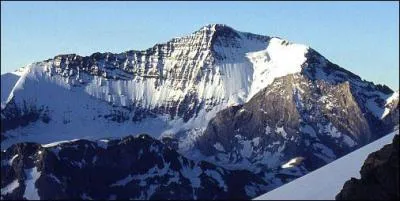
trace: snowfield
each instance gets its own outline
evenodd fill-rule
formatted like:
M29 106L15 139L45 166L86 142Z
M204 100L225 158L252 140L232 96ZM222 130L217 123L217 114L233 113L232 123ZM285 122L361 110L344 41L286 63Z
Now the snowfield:
M352 177L359 179L361 174L359 172L365 160L369 154L382 148L383 146L392 142L394 135L399 134L399 129L367 145L336 160L331 163L320 168L306 175L291 182L256 198L253 200L329 200L334 200L336 195L340 192L345 182Z
M14 72L9 73L1 74L1 107L2 109L5 105L7 101L8 97L16 83L19 79L23 73L19 70Z

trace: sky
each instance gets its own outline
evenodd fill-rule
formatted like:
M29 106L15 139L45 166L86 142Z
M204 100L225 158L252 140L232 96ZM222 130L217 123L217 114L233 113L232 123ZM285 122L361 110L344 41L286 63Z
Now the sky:
M369 81L381 84L385 84L395 90L399 90L399 2L393 2L5 2L1 1L1 73L9 72L33 62L45 60L59 54L76 53L83 56L89 55L95 52L112 52L117 53L129 50L141 50L149 48L155 44L165 42L173 38L187 35L199 29L206 24L225 24L237 30L271 36L277 36L293 42L308 45L319 52L331 61Z

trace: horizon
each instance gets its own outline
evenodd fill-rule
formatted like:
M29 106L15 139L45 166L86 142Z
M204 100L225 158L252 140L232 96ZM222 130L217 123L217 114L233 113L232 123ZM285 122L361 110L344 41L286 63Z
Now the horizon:
M68 54L76 54L82 56L89 56L94 53L99 52L121 53L132 50L141 51L151 48L155 45L164 43L172 39L186 36L210 24L223 24L241 32L246 32L273 37L278 37L297 44L304 44L314 49L330 61L358 75L363 79L378 84L386 85L395 91L399 90L399 72L398 11L399 5L388 2L329 3L309 2L286 4L282 2L192 2L160 2L156 4L152 2L100 2L96 3L82 2L1 2L2 19L1 40L2 61L1 66L1 74L14 71L31 63L53 58L57 55ZM159 17L163 14L154 13L146 18L136 26L123 26L130 19L134 19L150 10L156 10L161 8L170 13L163 18L172 18L164 23L158 23L156 27L146 21L160 21ZM327 11L341 15L344 21L334 19L327 14L320 16L321 20L312 26L305 19L309 20ZM189 12L184 16L192 17L187 20L164 7L173 4L182 12ZM205 13L207 5L215 5L222 13L199 14L196 8ZM238 13L248 11L250 16L240 16L259 23L247 23L246 19L239 18L231 13ZM111 26L103 26L102 19L106 22L122 21L125 16L125 23L104 23ZM340 32L330 33L339 27L348 27ZM277 20L261 20L260 18L266 15ZM61 6L66 8L60 11L49 9ZM90 14L101 13L97 21ZM360 9L354 12L350 9L355 5ZM292 17L282 18L278 17L289 13ZM69 29L69 25L76 25L77 29ZM104 10L115 14L104 15ZM94 19L92 27L86 24ZM318 13L305 13L309 9ZM259 6L270 11L258 10ZM379 51L379 47L385 47L385 51ZM183 21L174 26L174 21ZM231 5L242 5L241 9ZM280 22L288 26L277 26ZM138 12L131 12L132 6ZM259 27L264 24L268 24L266 28ZM379 17L369 15L379 13ZM87 11L88 7L97 9ZM325 24L331 20L336 23ZM275 8L284 8L280 12ZM51 25L42 26L46 22ZM189 24L190 19L195 22ZM39 10L49 11L43 13ZM51 24L55 25L52 30ZM276 24L269 24L272 21Z

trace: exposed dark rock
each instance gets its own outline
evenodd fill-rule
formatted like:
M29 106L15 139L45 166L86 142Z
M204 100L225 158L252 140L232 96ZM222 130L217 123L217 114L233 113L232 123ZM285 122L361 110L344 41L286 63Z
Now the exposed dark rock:
M254 163L265 161L261 156L263 151L274 153L279 149L271 144L285 144L280 152L284 154L279 160L283 162L298 156L307 157L312 163L304 163L310 165L307 170L312 170L321 166L332 160L345 154L372 140L368 122L358 105L352 93L348 82L339 83L334 85L319 80L313 81L302 75L295 74L276 79L272 84L258 93L249 101L245 104L228 108L219 112L210 122L204 134L200 136L197 142L197 146L204 155L213 156L221 152L214 147L216 143L220 143L227 155L243 151L243 141L236 138L240 137L247 141L257 139L258 145L253 147L254 156L247 158ZM316 154L326 155L326 149L332 150L333 156L317 157ZM251 160L257 158L256 162Z
M361 179L352 178L345 183L342 190L336 196L336 200L400 200L399 185L399 135L395 135L392 143L385 146L380 150L370 154L365 161L360 171Z
M1 142L5 138L3 135L5 131L17 128L17 127L24 126L28 125L28 124L36 121L41 120L45 123L49 123L51 121L51 117L49 116L49 112L47 107L42 106L40 108L33 104L29 104L25 100L20 108L17 106L12 99L6 106L5 108L1 110Z
M24 143L16 144L1 153L1 177L2 199L23 199L27 189L25 181L32 178L28 170L35 168L39 176L34 183L38 196L42 199L85 199L89 198L96 199L186 199L248 199L265 191L268 187L267 183L258 175L245 170L231 171L204 161L196 162L189 160L170 148L165 146L159 141L144 134L134 137L130 136L117 140L105 140L97 141L79 140L51 146L44 146L34 143ZM17 180L19 186L6 192L6 187ZM250 194L246 189L252 188Z

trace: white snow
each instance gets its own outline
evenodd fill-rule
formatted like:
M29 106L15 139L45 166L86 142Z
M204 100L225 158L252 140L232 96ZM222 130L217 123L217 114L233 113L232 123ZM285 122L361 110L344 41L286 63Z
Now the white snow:
M388 115L390 111L390 108L388 108L389 104L391 104L394 100L399 99L399 91L397 91L395 92L386 99L385 108L383 113L381 117L382 120L386 115Z
M290 168L295 166L305 158L302 157L296 157L292 159L287 162L280 167L282 168Z
M160 176L160 177L166 174L170 171L169 166L170 168L170 164L169 163L165 163L163 168L159 169L157 165L150 169L146 173L138 175L129 175L126 177L120 180L119 180L113 184L110 185L110 187L117 186L124 186L134 180L140 180L139 184L144 184L141 186L145 186L146 184L146 179L149 178L156 176Z
M201 181L200 176L202 173L202 169L198 166L195 163L192 169L189 165L190 164L184 164L182 159L179 156L179 160L182 165L182 169L180 171L183 177L187 178L191 183L191 186L194 188L200 188L201 186Z
M255 198L255 200L334 200L336 195L340 192L345 182L351 178L351 177L360 178L359 172L365 160L369 154L382 148L383 146L392 142L394 136L400 132L398 130L377 140L326 165L308 174L289 183L260 196Z
M309 47L303 45L288 43L284 40L277 38L272 38L269 42L268 47L264 50L259 51L247 53L246 57L248 57L253 66L254 71L253 76L253 80L247 100L251 99L254 95L262 89L271 84L274 79L280 77L290 74L297 73L301 71L301 66L306 60L305 55L308 51Z
M253 145L256 147L259 145L260 141L260 137L255 137L257 138L253 138L252 141Z
M5 195L11 193L17 188L19 187L19 183L17 178L16 180L15 180L3 188L1 188L1 195Z
M214 144L214 148L219 151L224 152L225 152L224 148L223 148L222 144L221 144L218 142Z
M40 198L38 194L38 190L35 186L35 184L37 180L41 175L41 174L42 173L37 171L37 167L36 167L29 169L25 169L26 180L25 181L25 187L26 185L25 191L23 197L29 200L40 200Z
M399 99L399 91L394 91L396 92L392 93L392 95L388 96L390 97L386 99L386 105L394 101L394 100Z
M338 138L342 136L341 132L339 131L338 130L330 121L329 124L325 126L321 129L320 128L320 132L324 132L334 138Z
M323 126L319 124L318 123L319 131L319 132L324 133L334 138L342 138L344 143L350 147L355 147L353 146L357 145L357 141L356 143L352 138L347 135L343 134L330 122L329 123L329 124Z
M20 155L17 154L13 156L8 162L8 163L11 167L13 161Z
M379 106L378 105L375 101L376 100L371 98L366 101L366 105L365 105L373 115L380 119L382 119L384 116L385 110L386 109Z
M275 131L279 134L282 135L286 140L287 136L287 132L285 131L283 126L281 127L277 127Z
M13 73L4 73L6 74L1 74L1 108L3 109L8 98L13 88L20 77L20 76Z
M354 147L354 146L358 144L352 139L348 136L347 135L343 135L343 141L350 147Z
M265 128L265 133L266 135L270 134L271 130L271 128L267 125Z
M186 45L190 42L199 42L205 38L197 38L193 35L174 40L180 46L164 59L162 74L166 74L171 70L190 75L184 79L174 79L170 78L160 81L158 77L147 78L126 74L127 78L118 80L110 79L99 76L92 76L82 72L78 72L70 77L64 77L52 71L58 70L50 66L61 62L58 60L34 63L26 66L10 92L6 102L14 97L16 104L21 104L25 100L29 100L30 104L40 106L48 106L51 120L48 124L38 121L22 128L17 128L4 133L8 138L1 142L1 147L6 148L15 143L26 141L45 143L75 139L96 139L113 136L117 137L140 133L148 133L154 137L176 133L187 130L193 135L183 137L179 146L184 150L189 148L197 136L202 133L210 119L219 111L231 105L241 104L248 100L259 90L266 87L277 77L300 71L309 47L290 43L274 37L269 41L248 36L244 33L238 32L241 38L237 40L241 48L232 48L216 47L215 51L228 58L215 62L209 67L206 60L212 52L208 50L194 50ZM180 102L187 94L197 94L198 101L205 104L204 108L200 111L197 117L185 122L180 118L170 119L169 115L160 115L156 118L148 118L133 124L130 119L122 123L114 122L99 116L107 115L116 108L112 106L129 106L134 103L144 108L149 109L161 106L170 106L171 101ZM193 66L186 66L177 58L181 55L187 55L188 59L194 62ZM148 73L157 72L158 64L156 55L150 69ZM113 76L119 74L125 74L119 69L107 70L106 74ZM117 109L132 118L132 113L122 108ZM104 64L100 62L97 67L104 70ZM71 75L70 69L60 74ZM144 64L136 70L144 71ZM127 59L127 63L135 61Z
M238 139L238 143L242 145L240 150L240 154L245 158L249 158L252 155L253 151L252 140L246 140L243 136L239 135L235 135L235 139L236 138Z
M78 141L80 139L72 139L74 140L70 140L58 141L47 144L42 144L42 147L47 147L45 148L49 147L52 147L65 143Z
M382 93L374 94L372 95L378 95L378 98L371 98L367 99L366 104L366 106L373 115L380 119L382 119L387 115L388 115L390 111L390 107L389 105L395 100L399 98L399 92L397 91L389 95L383 95ZM379 105L374 101L379 98L380 98L384 100L384 105L382 106Z

